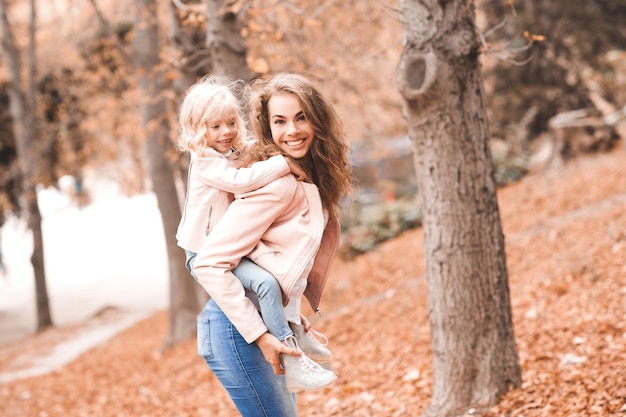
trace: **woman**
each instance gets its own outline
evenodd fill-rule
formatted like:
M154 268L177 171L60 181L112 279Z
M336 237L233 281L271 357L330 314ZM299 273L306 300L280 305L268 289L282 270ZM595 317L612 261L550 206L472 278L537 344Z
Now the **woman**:
M191 153L188 180L188 188L183 212L176 236L178 243L186 252L186 267L193 273L193 266L196 255L204 240L226 211L234 193L243 193L257 189L293 170L297 177L306 176L292 158L277 155L266 160L253 162L246 168L238 168L239 159L246 159L248 153L245 145L248 135L241 113L242 105L236 95L237 88L244 82L233 83L229 78L208 75L189 88L182 102L179 117L179 150ZM332 352L309 332L305 332L303 326L287 320L284 309L282 291L275 277L245 257L240 263L235 273L245 289L255 293L263 320L269 332L289 347L301 349L300 357L285 356L282 363L288 388L292 393L304 390L319 390L333 383L338 377L330 370L313 366L310 360L327 361L332 360Z
M252 86L251 107L253 128L261 144L270 149L277 149L295 159L309 178L298 182L294 176L284 176L257 190L237 195L224 216L202 244L195 261L194 270L199 282L212 297L198 319L198 345L200 353L228 392L242 416L297 417L294 395L288 392L280 364L280 355L298 355L297 351L286 346L268 332L257 309L233 273L242 257L246 256L275 276L288 299L297 299L285 307L286 315L293 319L300 310L298 294L304 294L316 311L338 245L340 229L337 217L341 200L351 190L351 165L347 154L348 148L339 119L333 107L305 77L292 74L280 74L267 81L259 81Z

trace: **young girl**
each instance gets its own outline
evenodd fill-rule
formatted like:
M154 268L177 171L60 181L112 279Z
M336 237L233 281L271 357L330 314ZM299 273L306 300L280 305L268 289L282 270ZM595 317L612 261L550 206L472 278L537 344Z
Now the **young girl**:
M268 332L253 303L247 296L240 282L232 273L242 256L248 257L274 275L288 296L287 317L300 325L299 303L302 294L308 299L313 309L317 311L339 241L340 229L337 216L341 201L351 190L351 165L341 124L331 103L306 78L293 74L281 74L255 85L251 100L252 118L259 141L264 145L278 149L295 159L305 172L307 181L298 181L292 176L284 176L255 191L237 195L220 222L204 242L198 253L195 266L198 281L212 297L200 315L197 340L202 340L202 356L227 391L242 416L297 417L295 397L290 394L289 375L281 375L280 362L288 363L287 347Z
M264 161L256 162L247 167L240 167L246 161L247 143L247 134L241 114L240 104L235 95L234 89L244 86L225 77L206 77L189 89L181 106L179 117L179 150L191 152L192 157L189 169L188 190L183 213L176 236L179 244L186 251L186 267L197 280L193 267L196 255L206 237L224 214L233 199L233 194L253 191L290 172L297 174L303 172L291 158L285 158L278 153ZM241 281L245 289L255 294L265 324L271 333L281 341L292 340L295 334L288 324L283 309L283 294L275 277L246 258L242 258L234 273ZM324 387L336 378L333 372L312 365L303 358L286 363L285 371L301 389L314 390ZM291 353L302 356L298 346L317 360L330 360L332 356L329 350L315 339L312 332L305 332L302 327L295 328L300 343L291 343ZM236 227L231 233L237 234Z

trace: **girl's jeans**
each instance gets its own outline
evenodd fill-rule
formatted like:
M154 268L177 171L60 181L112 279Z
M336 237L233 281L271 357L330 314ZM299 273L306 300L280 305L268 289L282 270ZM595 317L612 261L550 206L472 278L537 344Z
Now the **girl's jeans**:
M282 291L275 277L267 271L259 266L249 259L244 257L233 271L234 275L241 281L245 290L255 293L258 299L263 320L270 333L282 341L287 337L293 335L293 333L288 324L284 311L282 295ZM198 280L193 268L193 264L197 253L185 250L187 257L186 266L196 281Z
M284 375L276 375L271 365L266 360L256 343L247 343L213 300L208 301L198 318L197 337L198 351L224 387L240 413L244 417L297 417L295 395L288 392L285 381Z

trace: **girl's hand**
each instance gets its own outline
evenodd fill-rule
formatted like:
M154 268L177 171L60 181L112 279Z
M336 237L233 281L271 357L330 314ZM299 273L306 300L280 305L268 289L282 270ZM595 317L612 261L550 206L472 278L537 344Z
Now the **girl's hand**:
M305 332L307 332L310 330L311 326L310 322L309 321L304 315L300 314L301 322L304 328Z
M297 180L302 181L310 181L307 176L298 163L297 163L290 157L285 157L285 158L290 169L292 173L296 176Z
M296 349L288 347L282 343L274 336L267 332L257 338L256 342L263 354L265 358L272 366L275 374L284 374L284 370L282 369L280 361L280 353L288 354L294 356L300 356L301 353Z

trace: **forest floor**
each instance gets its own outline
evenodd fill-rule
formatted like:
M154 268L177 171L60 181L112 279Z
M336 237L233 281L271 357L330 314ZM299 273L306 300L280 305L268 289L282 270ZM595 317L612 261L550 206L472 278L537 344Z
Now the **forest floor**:
M557 417L626 415L626 151L618 149L609 153L582 157L557 169L533 174L499 191L498 198L504 231L515 334L523 378L523 385L506 393L496 407L467 413L486 417L505 416L546 416ZM382 417L417 416L428 407L433 381L426 286L424 277L423 232L417 228L383 244L375 250L350 261L337 259L323 300L321 317L309 314L316 329L330 336L338 382L326 390L298 395L300 416ZM43 375L0 382L0 415L6 417L108 416L191 417L238 415L223 389L196 353L196 342L193 338L165 351L161 350L167 331L167 312L161 311L142 320L61 367ZM17 370L30 358L33 362L80 332L80 327L49 330L29 338L0 345L0 374Z

